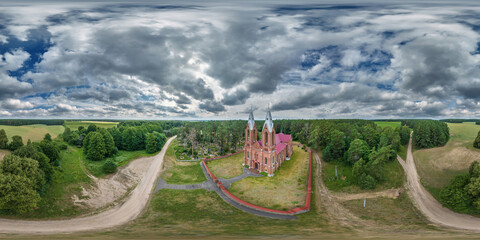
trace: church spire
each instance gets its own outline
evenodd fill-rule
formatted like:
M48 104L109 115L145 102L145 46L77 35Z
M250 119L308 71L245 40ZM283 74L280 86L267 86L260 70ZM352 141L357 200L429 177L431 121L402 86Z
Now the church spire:
M248 125L251 131L252 130L253 130L255 122L253 114L253 111L251 111L249 116Z
M270 133L271 131L272 133L273 127L273 122L272 117L270 111L269 109L266 115L265 122L263 128L265 128L265 125Z

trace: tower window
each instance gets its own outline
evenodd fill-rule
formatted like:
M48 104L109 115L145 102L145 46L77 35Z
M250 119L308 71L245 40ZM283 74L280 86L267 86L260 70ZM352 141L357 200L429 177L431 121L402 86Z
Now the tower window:
M265 157L265 164L267 164L267 157Z

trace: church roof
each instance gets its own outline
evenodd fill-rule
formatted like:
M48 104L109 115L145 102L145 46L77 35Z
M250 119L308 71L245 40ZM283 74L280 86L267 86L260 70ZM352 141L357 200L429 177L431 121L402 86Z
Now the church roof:
M275 140L276 144L280 144L282 142L289 142L291 139L291 135L282 133L278 133L280 134L275 134Z
M277 155L279 153L284 149L285 149L286 145L287 144L281 143L279 144L277 144L276 147L276 151Z
M272 117L270 111L268 111L266 115L265 122L262 130L262 132L265 127L266 126L269 132L272 132L273 130L273 122Z
M255 122L253 114L253 112L250 112L248 123L248 125L251 131L252 130L253 130Z

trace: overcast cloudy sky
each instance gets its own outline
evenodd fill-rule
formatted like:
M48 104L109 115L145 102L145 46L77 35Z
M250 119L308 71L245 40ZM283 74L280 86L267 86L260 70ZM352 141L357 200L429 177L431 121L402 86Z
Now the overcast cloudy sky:
M250 2L227 4L221 2L155 3L130 4L109 2L99 3L74 3L18 1L0 6L0 118L124 118L147 119L235 119L248 117L246 113L252 106L258 119L270 105L274 118L480 118L480 4L469 2L451 4L436 2L386 4L361 2L334 4L326 2L289 4L269 2L261 4Z

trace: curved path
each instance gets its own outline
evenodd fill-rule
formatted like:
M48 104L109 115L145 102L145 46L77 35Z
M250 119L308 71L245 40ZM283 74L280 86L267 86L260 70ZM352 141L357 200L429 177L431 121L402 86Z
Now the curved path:
M164 146L159 154L155 155L151 166L146 174L125 202L113 208L95 215L85 217L81 217L65 220L52 220L34 221L22 220L0 219L0 232L5 233L62 233L104 229L122 225L138 217L146 206L152 194L152 188L161 171L164 157L169 145L176 136L169 139Z
M411 149L412 145L412 137L410 137L407 154L407 159L405 163L398 155L397 159L404 169L407 175L408 187L417 206L428 219L434 223L449 227L473 231L480 232L480 219L469 215L456 213L442 206L423 186L420 181L413 158Z

